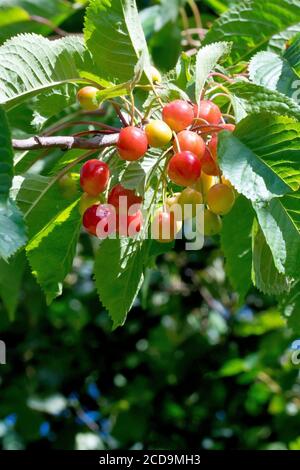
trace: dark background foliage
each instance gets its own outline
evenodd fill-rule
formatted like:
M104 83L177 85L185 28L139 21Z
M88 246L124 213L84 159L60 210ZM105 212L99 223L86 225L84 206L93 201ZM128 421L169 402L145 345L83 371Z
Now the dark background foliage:
M248 294L246 305L238 305L236 296L226 280L223 257L216 240L208 240L204 249L198 252L185 252L181 242L177 242L175 250L159 258L156 265L146 273L146 281L124 327L111 332L111 320L99 303L92 279L93 250L88 236L83 233L73 272L67 276L64 294L48 307L28 268L25 273L15 320L10 322L4 308L0 302L0 335L7 345L7 364L0 367L0 444L3 449L46 448L54 449L111 448L178 449L189 448L212 449L300 449L300 392L299 369L291 363L290 347L294 338L269 297L263 297L254 289ZM148 7L158 6L158 2L138 1L143 14L145 31L155 63L164 71L173 67L181 49L182 20L177 14L166 18L166 11L176 13L164 1L159 15ZM19 32L36 31L52 35L51 28L38 24L21 22L1 30L1 41ZM230 2L209 0L198 3L205 26ZM82 30L84 7L76 10L61 23L53 19L64 31L77 32ZM36 2L20 2L24 8L31 8ZM191 28L194 24L192 12L187 9Z

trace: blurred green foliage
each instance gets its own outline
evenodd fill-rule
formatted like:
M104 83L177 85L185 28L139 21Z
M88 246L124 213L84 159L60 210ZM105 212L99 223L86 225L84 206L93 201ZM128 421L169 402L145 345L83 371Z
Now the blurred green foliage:
M291 345L294 338L270 298L262 297L254 288L247 297L247 304L239 307L235 294L227 282L222 254L212 239L201 252L184 252L182 242L177 242L175 251L159 258L157 265L147 272L145 284L124 328L111 332L111 323L106 312L99 304L92 279L93 251L90 239L83 234L72 274L68 275L63 296L48 307L29 270L25 271L16 319L10 323L5 307L0 303L0 337L7 345L7 365L0 365L0 444L3 449L46 448L54 449L149 448L181 449L186 448L215 449L300 449L300 385L299 366L291 364ZM85 1L0 1L0 42L19 32L31 31L54 35L53 25L69 32L81 31ZM181 32L180 1L139 1L145 31L155 63L164 70L171 68L177 60L181 47ZM206 25L232 1L206 0L198 3ZM44 16L54 24L46 26L31 19L34 14ZM189 24L194 27L194 19L190 11Z

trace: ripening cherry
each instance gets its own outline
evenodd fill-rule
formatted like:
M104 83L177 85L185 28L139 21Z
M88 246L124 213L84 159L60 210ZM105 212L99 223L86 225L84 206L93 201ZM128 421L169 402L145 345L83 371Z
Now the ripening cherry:
M171 209L174 205L178 204L178 200L181 194L182 193L175 193L167 198L166 197L165 203L168 210Z
M117 231L120 236L133 238L141 231L143 223L143 218L142 213L139 209L136 213L132 214L117 214Z
M204 235L207 236L212 236L216 235L220 233L222 229L222 220L220 216L216 214L215 214L208 209L205 209L204 212Z
M87 193L83 193L80 200L79 205L79 212L83 217L83 215L88 208L96 204L99 204L100 202L100 198L97 196L91 196Z
M108 196L108 203L115 207L117 212L121 211L127 213L131 206L136 205L140 205L142 202L142 197L136 195L136 193L132 190L124 188L121 184L118 184L112 188ZM127 206L122 210L122 205ZM126 198L126 201L122 200L121 198Z
M76 195L78 190L77 181L75 177L74 178L72 173L70 173L65 175L59 179L59 185L62 191L62 194L65 199L71 199Z
M176 184L182 186L191 186L197 181L201 174L201 164L200 160L194 153L187 151L183 151L175 154L170 160L168 166L168 175L171 180Z
M150 67L151 78L152 82L158 84L160 84L162 81L162 77L158 69L153 66Z
M218 125L220 122L222 118L222 114L219 108L216 104L211 101L207 100L202 100L200 103L200 109L198 109L198 105L194 103L194 117L202 119L212 125Z
M202 172L201 176L193 186L193 188L202 194L204 202L208 201L207 200L207 195L210 188L215 184L213 176L205 174L206 173Z
M145 132L141 129L133 126L129 126L121 129L117 145L118 151L121 159L129 161L134 161L139 159L147 152L148 148L148 140Z
M194 114L193 107L184 100L174 100L163 107L162 114L163 120L167 123L170 128L176 132L180 132L188 127L192 124L194 118Z
M226 179L222 174L221 178L221 182L225 185L226 185L232 189L236 196L237 192L235 188L228 179Z
M235 125L230 123L225 123L227 124L223 124L223 129L226 130L231 131L229 132L234 132L234 131L236 127Z
M96 159L91 159L93 160L89 160L82 166L80 174L80 183L82 190L89 194L91 196L97 196L106 189L110 176L110 171L108 165L104 162L100 161Z
M164 121L158 120L154 120L145 126L145 131L148 141L149 145L155 148L160 148L165 146L171 141L172 137L172 131L168 125Z
M175 238L177 231L177 226L174 213L173 211L159 211L154 217L151 227L151 233L153 238L158 241L162 243L168 243L172 242Z
M194 189L190 188L185 188L181 193L178 199L178 203L179 203L182 209L183 217L183 219L186 219L195 217L197 213L197 206L202 205L203 203L203 199L202 194Z
M182 130L177 136L179 146L179 150L175 139L173 147L175 152L180 151L189 151L193 153L199 157L199 158L203 158L205 151L205 143L203 139L195 132L187 130Z
M218 215L225 215L230 212L235 202L235 194L233 190L225 184L219 183L210 188L207 197L207 202L209 207L212 212Z
M86 210L83 216L83 225L88 232L93 235L98 236L101 238L106 238L111 234L115 232L116 224L115 219L115 215L106 205L96 204Z
M77 94L77 98L82 108L87 111L93 111L98 109L99 105L97 101L97 92L100 91L96 88L91 86L87 86L85 87L80 89Z

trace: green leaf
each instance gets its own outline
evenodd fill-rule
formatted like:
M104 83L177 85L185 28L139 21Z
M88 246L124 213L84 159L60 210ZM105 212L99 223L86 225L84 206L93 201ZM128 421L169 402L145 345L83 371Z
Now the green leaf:
M300 183L300 168L299 161L300 139L300 124L291 118L263 113L255 115L251 115L239 123L233 135L228 132L221 132L219 140L219 157L220 165L225 177L229 179L238 191L252 201L268 201L274 197L281 196L293 190L298 190Z
M158 160L161 155L161 151L151 149L143 159L139 161L133 162L128 164L125 169L121 174L121 179L120 181L123 186L129 189L134 189L140 194L144 194L146 186L149 181L156 166L159 166Z
M53 87L60 86L69 82L82 81L81 72L85 67L88 71L91 67L90 58L84 47L82 40L78 37L68 37L52 41L40 36L33 34L22 34L5 42L0 48L0 103L4 104L6 109L10 109L18 105L30 97L42 92L49 92Z
M40 130L44 126L48 119L58 114L67 108L73 105L76 101L76 96L77 88L74 84L69 83L56 87L36 97L34 101L32 106L34 110L32 124L36 129Z
M266 112L273 114L278 114L282 116L289 116L300 120L300 106L293 100L277 91L273 91L267 88L252 83L242 82L231 84L228 88L233 96L232 100L238 122L249 114L254 114Z
M278 271L275 265L271 250L267 244L264 234L256 221L253 228L253 254L252 279L254 284L262 293L270 295L278 295L289 290L290 286L290 282L286 276L278 272Z
M38 282L45 293L48 304L61 293L62 283L72 267L73 260L75 255L81 224L81 219L78 210L78 201L76 201L60 213L53 219L36 235L31 239L26 248L27 257L33 272Z
M137 240L132 240L125 238L117 239L106 239L101 243L96 255L95 264L95 278L97 290L103 305L108 311L113 321L114 328L124 324L128 312L131 308L143 281L143 270L146 245Z
M221 235L221 245L226 261L225 268L231 283L238 293L242 302L251 285L251 275L252 255L251 236L254 214L254 212L250 202L242 196L238 196L235 205L232 210L223 220L223 227Z
M139 58L143 54L147 54L147 45L139 18L135 2L131 0L91 0L86 12L84 34L85 40L87 47L92 54L95 65L94 72L105 87L112 83L116 85L130 81L134 74L134 70ZM144 69L147 73L148 66ZM151 63L148 58L148 65Z
M11 136L6 114L0 105L0 203L5 203L9 196L9 191L12 183L13 173L13 152L11 142Z
M219 42L210 44L200 49L197 54L196 59L196 65L195 88L195 94L196 102L200 102L202 91L209 74L212 72L222 57L227 56L230 52L231 48L231 44L227 42Z
M204 44L208 44L222 40L233 42L233 47L229 63L234 64L240 61L248 60L253 53L267 47L268 43L275 35L300 22L300 4L299 0L251 0L241 2L235 5L226 12L215 22L205 38Z
M5 307L9 315L9 317L12 321L14 319L15 313L18 303L22 279L25 267L26 258L23 251L13 258L8 263L5 261L0 259L0 296Z
M258 203L254 205L257 214L258 220L268 244L271 250L277 270L281 273L293 278L299 279L300 239L300 192L287 195L282 198L277 198L272 200L267 204L260 204Z
M24 177L19 176L14 178L12 192L12 196L16 201L24 215L28 229L28 235L30 240L32 238L46 226L48 222L69 206L69 205L80 197L79 191L74 193L71 198L64 196L64 191L59 182L53 183L53 178L37 175L27 175Z
M23 218L21 213L15 204L14 201L8 200L6 204L2 203L0 205L0 257L7 261L10 257L16 253L20 248L24 246L27 240L26 232L24 223Z
M300 334L300 281L296 281L293 285L289 293L281 297L280 302L280 309L285 317L287 318L287 325L292 329L294 334Z
M276 90L285 95L292 98L295 93L295 89L294 87L295 81L299 80L292 67L287 60L271 52L262 51L256 54L252 59L249 65L250 80L257 84L272 90Z

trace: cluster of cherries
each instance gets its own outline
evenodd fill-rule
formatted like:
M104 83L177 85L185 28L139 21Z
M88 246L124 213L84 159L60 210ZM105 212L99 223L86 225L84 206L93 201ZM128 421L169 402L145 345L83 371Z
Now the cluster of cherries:
M166 198L161 209L155 215L151 223L156 227L154 238L162 242L168 242L174 239L179 229L178 219L174 210L175 205L180 205L183 209L188 204L192 209L192 216L196 215L194 209L198 204L205 204L203 231L205 235L214 235L220 232L222 227L222 220L220 216L227 214L233 207L236 195L232 186L221 174L217 159L218 132L222 130L234 131L235 125L225 123L219 107L211 101L204 100L198 105L179 99L165 105L162 110L162 120L152 120L143 127L128 126L121 129L117 144L118 153L121 159L131 162L141 159L148 150L149 146L156 148L166 148L172 142L173 155L166 151L166 173L171 181L184 189ZM86 162L82 167L80 181L83 192L80 208L83 217L83 225L89 233L104 238L113 232L125 236L140 232L143 222L141 210L142 199L134 191L124 188L120 183L110 190L105 204L103 193L107 188L110 178L110 170L106 163L94 159ZM82 97L82 88L78 97L83 106ZM124 209L121 203L125 197L127 203ZM186 219L183 212L182 220ZM115 223L111 223L114 218ZM169 236L165 237L166 232Z

